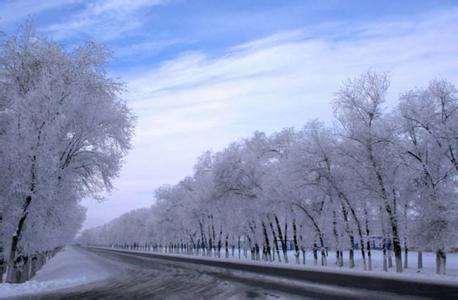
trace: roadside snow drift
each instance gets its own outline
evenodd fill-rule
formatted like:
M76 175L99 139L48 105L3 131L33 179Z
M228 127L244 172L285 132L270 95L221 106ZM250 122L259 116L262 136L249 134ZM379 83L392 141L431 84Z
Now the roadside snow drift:
M8 284L6 283L0 284L0 298L15 296L25 294L33 294L81 285L106 279L110 276L110 271L103 265L90 253L84 250L75 247L67 246L62 250L46 264L43 267L30 281L20 284Z

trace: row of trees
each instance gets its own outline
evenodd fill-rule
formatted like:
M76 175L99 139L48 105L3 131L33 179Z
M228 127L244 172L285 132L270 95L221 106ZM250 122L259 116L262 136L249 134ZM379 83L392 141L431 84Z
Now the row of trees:
M347 80L336 94L333 104L335 115L334 125L330 127L316 120L308 122L301 130L287 129L268 135L256 131L252 137L231 144L224 150L216 153L206 152L198 159L193 175L172 186L168 185L160 187L155 194L156 201L151 209L132 212L103 226L85 231L80 238L81 243L112 245L145 245L157 249L179 249L186 252L220 256L224 250L227 257L230 249L238 248L238 253L246 253L249 248L252 258L288 262L287 241L293 241L296 263L305 258L305 250L313 249L316 264L321 255L321 264L326 266L328 249L335 249L337 265L344 266L344 250L348 250L348 265L353 268L355 251L360 251L365 271L372 269L371 237L377 235L383 237L384 270L391 261L389 250L394 252L396 272L401 272L408 267L408 250L418 250L419 267L422 267L422 251L435 251L437 260L437 273L445 274L446 252L457 246L458 92L452 84L445 80L434 80L425 88L411 90L401 95L397 107L387 114L384 104L390 81L385 73L367 72L358 78Z
M104 66L110 54L105 49L93 43L87 43L70 52L44 37L35 35L30 26L24 26L17 36L5 36L0 42L0 208L4 218L1 232L2 242L5 247L8 264L7 281L13 283L28 280L27 270L32 257L39 253L46 253L72 240L80 228L85 216L85 210L79 203L83 197L96 195L103 190L111 190L112 180L119 172L122 158L129 148L133 127L133 116L119 96L121 85L107 77Z

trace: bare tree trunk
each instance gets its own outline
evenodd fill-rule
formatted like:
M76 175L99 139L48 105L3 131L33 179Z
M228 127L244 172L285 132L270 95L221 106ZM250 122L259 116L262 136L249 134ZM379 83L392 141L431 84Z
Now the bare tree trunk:
M369 158L373 168L378 184L381 193L381 197L385 206L385 210L388 214L391 227L392 239L393 245L393 249L395 254L396 266L396 271L401 273L403 269L402 264L402 255L399 237L399 232L396 208L397 207L396 200L396 191L393 189L392 191L393 199L393 205L390 205L389 201L388 192L385 185L384 180L379 167L375 159L373 154L372 143L368 144L368 150Z
M270 219L269 218L269 223L273 238L275 252L274 253L276 252L278 259L279 262L281 262L281 258L279 250L278 241L277 236L272 223ZM274 261L275 259L275 253L274 255Z
M269 262L270 261L272 260L271 251L270 242L266 226L265 225L264 221L262 221L263 232L265 240L265 246L266 258Z
M258 242L255 242L254 250L255 252L255 260L258 261L260 260L260 248Z
M385 224L383 216L383 210L382 206L379 206L380 219L381 223L381 227L383 239L382 251L383 255L383 271L387 272L388 271L387 258L387 235L385 227Z
M417 267L419 270L423 268L423 256L422 254L423 252L419 250L417 254Z
M353 207L351 205L349 200L345 195L345 194L339 191L339 197L349 208L352 216L356 224L361 248L360 248L363 261L364 270L366 270L366 265L367 265L365 252L364 245L363 231L361 222ZM354 239L353 235L350 235L351 246L350 253L350 268L353 268L355 266L354 259ZM366 213L366 217L367 219L367 215Z
M303 227L304 226L300 225L300 245L302 246L300 246L302 254L302 262L305 266L306 262L306 252L303 239Z
M31 259L31 277L33 277L35 275L39 268L38 262L39 262L37 255L33 255Z
M339 236L337 230L337 218L335 209L333 206L333 232L335 240L336 246L336 265L340 267L344 266L343 265L342 251L340 243Z
M316 240L313 245L313 251L314 263L315 267L318 263L318 260L317 247L318 249L317 245Z
M321 264L322 266L326 266L327 264L327 255L326 250L324 244L323 238L321 237L320 236L321 250Z
M222 229L222 225L220 225L220 230L218 240L218 258L222 257L221 256L222 240L222 236L223 234Z
M304 213L309 219L312 223L315 230L318 236L320 242L321 254L321 263L324 267L327 263L326 256L326 252L324 243L323 234L316 220L315 219L309 212L305 207L299 204L295 203L295 206L301 209Z
M408 249L407 240L408 224L407 213L408 205L407 200L406 203L404 205L404 243L404 268L407 269L408 267Z
M225 255L226 259L229 258L229 243L228 238L229 240L229 236L227 233L225 240Z
M366 237L367 241L367 245L368 263L368 270L371 271L372 271L372 258L371 253L370 238L370 234L368 216L367 208L366 204L364 205L365 221Z
M383 238L383 251L382 249L383 253L383 271L387 272L388 271L387 258L387 248L386 250L387 243L385 235Z
M388 251L388 268L392 268L393 267L392 252L391 248L389 248Z
M20 280L20 274L22 271L22 267L23 257L18 246L19 242L22 237L24 226L26 220L28 215L28 209L30 205L32 200L32 196L28 195L26 198L25 203L23 209L22 215L18 223L15 234L13 235L11 244L10 253L8 261L8 265L7 282L10 283L18 283Z
M354 260L354 236L349 224L348 213L343 202L344 201L340 201L341 205L341 209L344 220L345 228L346 233L348 234L350 243L349 254L349 267L353 269L355 265ZM342 260L343 262L343 257Z
M202 253L206 252L205 251L205 248L207 243L206 238L206 236L204 232L204 226L201 220L199 218L199 224L201 236L201 241Z
M295 251L295 255L296 263L299 264L299 249L297 237L297 231L296 222L294 218L293 219L292 225L293 227L293 239Z
M354 268L355 267L354 254L354 245L355 243L353 235L351 235L350 238L350 243L351 245L349 251L349 266L350 268Z
M281 242L284 259L285 263L288 263L287 246L287 224L285 221L285 235L283 236L280 224L277 216L275 215L274 217L276 222L278 233L279 238Z
M407 269L408 267L408 250L407 239L408 238L404 237L404 268Z
M403 271L402 258L402 254L401 245L399 237L399 231L397 219L396 214L396 204L394 201L393 208L394 209L388 209L389 205L386 205L386 209L389 213L392 232L392 238L393 248L395 256L396 266L396 272L399 272L398 273Z
M441 249L440 249L436 251L436 273L440 275L445 275L446 273L446 256L445 252Z
M371 247L369 239L367 242L367 246L368 260L368 270L371 271L372 271L372 264Z
M208 237L207 241L208 239L207 252L207 256L211 256L212 252L213 244L214 239L213 241L211 233L211 228L209 224L208 226Z
M239 234L238 239L238 258L240 261L241 257L241 237Z
M20 282L22 283L28 281L30 277L30 260L28 256L24 256L23 264L23 268L21 273L20 276Z

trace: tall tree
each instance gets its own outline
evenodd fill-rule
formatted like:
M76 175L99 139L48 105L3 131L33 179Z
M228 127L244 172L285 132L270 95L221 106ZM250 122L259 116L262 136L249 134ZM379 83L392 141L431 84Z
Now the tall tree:
M47 218L40 213L47 212L46 208L57 207L57 203L69 199L69 205L85 196L97 196L98 192L112 189L112 179L117 176L123 157L129 149L133 126L133 117L126 105L119 97L121 86L106 76L104 65L110 54L103 48L93 43L85 44L72 52L68 52L57 44L34 34L30 27L26 26L19 35L5 38L0 45L0 87L1 111L5 127L2 137L7 143L2 143L2 153L8 153L7 167L15 180L4 192L4 200L17 211L17 219L12 220L14 228L10 243L8 280L14 282L22 271L20 264L26 255L24 235L31 227L27 225L36 219Z

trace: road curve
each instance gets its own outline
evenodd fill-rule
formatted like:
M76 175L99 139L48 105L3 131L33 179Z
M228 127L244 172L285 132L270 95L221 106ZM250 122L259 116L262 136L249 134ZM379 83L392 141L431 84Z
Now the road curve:
M429 284L418 284L387 279L376 279L372 277L350 276L343 274L328 273L290 269L283 269L260 265L250 265L228 262L193 259L191 263L186 257L171 257L146 253L136 253L104 249L93 249L89 251L122 265L122 271L108 280L79 287L46 294L24 297L20 299L397 299L458 299L458 287Z

